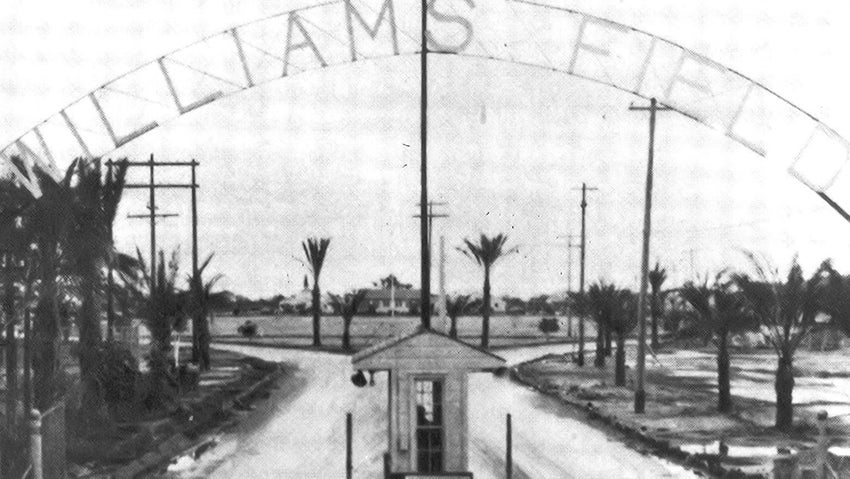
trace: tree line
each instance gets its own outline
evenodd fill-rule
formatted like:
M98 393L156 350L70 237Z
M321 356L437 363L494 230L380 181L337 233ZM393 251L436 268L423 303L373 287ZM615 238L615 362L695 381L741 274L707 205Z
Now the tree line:
M127 161L110 162L107 169L99 159L76 159L57 182L39 169L34 172L42 195L36 199L10 179L0 181L0 251L2 255L2 302L7 392L5 440L11 440L16 431L25 434L19 401L43 411L75 391L73 426L84 434L111 428L115 423L111 408L129 395L150 410L170 405L177 374L167 361L172 331L183 328L190 319L193 326L192 362L201 370L209 369L209 331L206 320L210 293L218 278L203 279L211 257L204 261L196 275L189 274L184 284L177 263L178 254L158 251L156 274L154 278L138 250L133 255L116 250L111 233L126 183ZM152 346L148 360L151 369L144 375L127 347L115 335L135 318L142 319L151 333ZM29 370L18 365L19 341L15 331L31 321L31 331L26 339L31 358L31 388L20 388L18 383L23 369L25 382L29 380ZM70 348L79 365L79 387L74 387L74 378L68 376L63 350L73 323L78 329L79 341ZM10 160L20 164L22 159L14 157Z

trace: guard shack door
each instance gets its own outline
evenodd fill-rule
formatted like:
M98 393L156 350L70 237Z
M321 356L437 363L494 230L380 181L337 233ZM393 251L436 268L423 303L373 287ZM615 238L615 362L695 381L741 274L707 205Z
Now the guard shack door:
M418 377L414 379L415 397L415 421L414 428L416 467L417 472L444 472L445 430L445 420L443 412L443 398L444 380L440 377Z

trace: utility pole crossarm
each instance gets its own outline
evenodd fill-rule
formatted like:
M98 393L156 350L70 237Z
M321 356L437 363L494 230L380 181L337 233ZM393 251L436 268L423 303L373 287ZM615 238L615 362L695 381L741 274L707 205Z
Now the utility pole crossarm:
M628 110L633 111L674 111L674 109L663 105L658 106L657 101L654 108L652 105L648 106L636 106L633 104L628 107ZM656 101L654 99L650 101Z
M161 218L178 217L179 215L175 213L165 213L161 214L156 214L152 215L148 214L128 214L126 218L133 219L137 219L141 218L148 219L152 216L156 218Z

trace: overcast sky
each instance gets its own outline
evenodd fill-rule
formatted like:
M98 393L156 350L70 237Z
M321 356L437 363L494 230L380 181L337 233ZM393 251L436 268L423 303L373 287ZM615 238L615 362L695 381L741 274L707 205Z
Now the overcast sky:
M418 196L418 59L399 56L302 74L240 93L180 118L124 147L116 154L141 161L153 152L159 160L199 160L201 252L216 254L211 268L224 274L223 287L252 296L296 292L305 273L299 241L314 234L333 238L322 279L325 288L337 292L366 285L391 272L410 283L418 283L418 224L414 218ZM521 253L504 260L493 273L494 293L525 295L566 290L568 263L567 234L579 233L579 193L573 189L584 181L599 189L589 195L587 281L601 278L635 288L639 271L648 118L626 110L636 97L565 75L481 60L442 56L431 59L431 198L447 204L433 234L446 236L448 291L473 291L481 288L479 268L454 250L464 237L505 232ZM828 256L844 271L850 270L850 227L823 202L783 170L717 133L673 113L659 114L651 258L668 269L672 284L726 267L746 268L742 249L763 253L784 268L796 253L808 271ZM73 100L142 63L225 28L288 10L294 3L253 0L94 1L6 0L0 14L0 143L6 144ZM835 1L655 1L564 0L563 5L640 28L683 45L758 80L825 122L845 137L850 137L850 71L845 66L850 40L850 9ZM182 248L185 267L189 267L189 205L187 192L166 192L158 200L163 211L182 215L160 222L160 245ZM125 217L145 210L145 193L129 191L115 229L120 249L148 248L147 223ZM573 280L578 281L577 251L573 253ZM140 171L130 179L145 181Z

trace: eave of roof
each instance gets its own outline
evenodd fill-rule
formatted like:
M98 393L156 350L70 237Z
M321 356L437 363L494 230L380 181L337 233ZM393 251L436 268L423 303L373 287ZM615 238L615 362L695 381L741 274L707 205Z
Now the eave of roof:
M502 362L506 362L505 359L483 348L466 343L441 332L429 328L425 328L420 325L414 330L409 333L387 339L358 352L352 356L352 363L356 363L375 355L376 354L391 348L405 341L417 336L428 333L443 337L463 347L475 350L489 356Z

